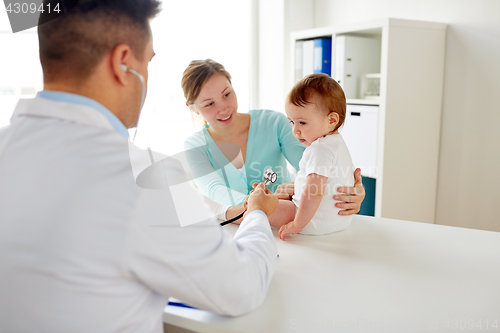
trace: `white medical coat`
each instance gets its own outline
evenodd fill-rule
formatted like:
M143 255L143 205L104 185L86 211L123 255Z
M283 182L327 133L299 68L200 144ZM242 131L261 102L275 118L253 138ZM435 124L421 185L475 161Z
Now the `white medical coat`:
M243 221L234 238L219 226L215 219L185 227L179 227L170 192L166 190L147 190L136 186L129 156L127 139L115 132L107 119L92 107L40 98L19 101L11 125L0 129L0 332L162 332L162 313L170 295L194 306L221 314L238 315L255 309L264 299L276 265L276 245L266 216L261 212L253 212ZM181 175L182 171L173 165L170 172ZM203 206L192 210L204 210Z

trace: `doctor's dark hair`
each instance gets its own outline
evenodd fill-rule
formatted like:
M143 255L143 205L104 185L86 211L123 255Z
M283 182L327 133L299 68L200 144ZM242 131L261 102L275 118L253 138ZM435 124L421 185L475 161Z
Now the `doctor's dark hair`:
M192 60L184 72L181 83L182 88L187 102L191 104L197 99L204 84L215 74L223 74L231 84L231 75L225 69L223 65L211 59L206 59L204 60Z
M326 74L312 74L306 76L298 82L297 82L288 95L287 102L300 107L304 107L308 104L315 103L319 109L327 115L333 112L337 113L339 117L339 121L334 131L341 127L345 121L346 113L346 100L344 92L339 84L332 78Z
M90 76L104 56L119 44L127 44L131 49L134 55L139 61L143 60L146 46L150 38L149 19L153 18L160 10L160 2L156 0L75 0L71 1L62 1L62 5L72 2L70 8L63 8L65 13L54 19L47 10L40 14L38 30L40 60L42 66L45 82L51 82L58 79L83 80ZM43 0L44 7L50 3L52 8L62 0Z

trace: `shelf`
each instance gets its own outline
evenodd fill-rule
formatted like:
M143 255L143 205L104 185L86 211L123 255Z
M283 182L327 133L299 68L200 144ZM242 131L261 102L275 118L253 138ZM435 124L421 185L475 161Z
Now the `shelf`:
M380 104L380 99L347 99L346 102L347 104L362 105L374 105L379 106Z
M375 206L375 216L389 218L431 223L435 220L439 154L446 32L446 24L442 23L389 18L355 23L349 25L324 27L299 31L291 33L291 72L295 70L295 41L325 37L332 37L332 77L341 82L347 97L347 104L360 109L359 114L373 106L377 107L377 115L367 118L348 129L347 121L343 130L350 131L351 137L360 140L351 146L358 150L358 156L375 156L376 168L370 169L373 164L361 165L364 176L376 177ZM358 78L372 73L380 73L380 97L376 99L360 99L361 94L358 80L354 86L348 78ZM347 43L348 35L351 42L358 37L368 37L376 40L375 47L371 46L367 51ZM351 50L350 55L343 51L342 47ZM296 82L289 81L289 89ZM362 129L356 128L361 124L365 127ZM373 66L372 62L379 63L379 66Z

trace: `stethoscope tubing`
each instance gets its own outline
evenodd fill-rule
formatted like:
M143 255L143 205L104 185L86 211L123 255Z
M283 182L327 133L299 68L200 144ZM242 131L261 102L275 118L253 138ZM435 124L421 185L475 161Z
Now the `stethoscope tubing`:
M242 217L243 217L243 216L247 210L245 209L242 213L235 217L231 219L220 223L221 226L223 226L233 222L237 220Z

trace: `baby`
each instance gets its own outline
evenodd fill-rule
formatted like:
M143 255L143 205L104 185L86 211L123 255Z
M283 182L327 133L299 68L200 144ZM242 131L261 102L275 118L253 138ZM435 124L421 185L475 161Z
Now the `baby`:
M343 124L346 116L346 100L343 90L335 80L325 74L313 74L305 77L294 86L287 98L285 109L293 128L293 135L307 147L304 152L299 164L300 169L296 177L294 185L293 205L287 205L288 209L295 209L295 218L291 221L284 221L279 231L279 236L283 241L286 235L298 233L312 235L326 234L346 229L353 217L337 215L341 208L336 208L333 196L339 193L336 189L340 186L353 186L354 182L353 172L354 168L349 151L341 135L338 131Z

